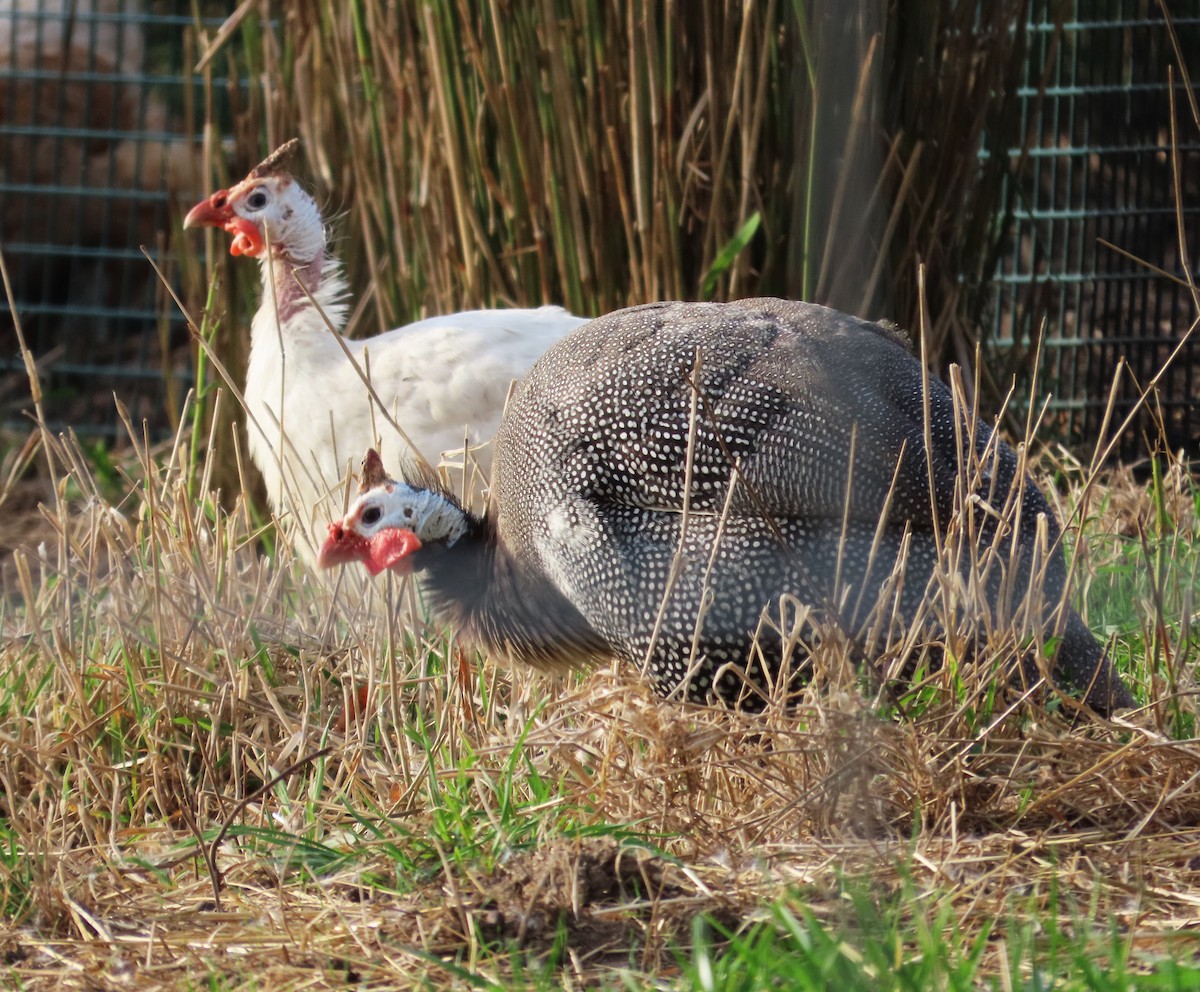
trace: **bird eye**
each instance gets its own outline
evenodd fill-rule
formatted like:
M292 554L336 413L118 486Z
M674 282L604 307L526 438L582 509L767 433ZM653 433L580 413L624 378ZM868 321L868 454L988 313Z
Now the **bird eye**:
M361 517L362 523L369 526L375 524L381 519L382 513L379 507L372 506L367 508L362 512Z
M268 197L265 191L260 188L252 192L246 199L246 205L253 210L259 210L265 207L268 202Z

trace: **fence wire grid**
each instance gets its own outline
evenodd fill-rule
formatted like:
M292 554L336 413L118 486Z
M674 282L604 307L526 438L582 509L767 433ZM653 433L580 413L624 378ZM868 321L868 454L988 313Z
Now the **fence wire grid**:
M1013 221L1011 241L996 273L989 330L993 355L1019 368L1042 335L1041 395L1050 391L1049 432L1084 450L1099 438L1118 362L1125 361L1129 373L1119 376L1112 432L1135 406L1137 399L1182 340L1198 312L1185 278L1200 256L1200 142L1183 79L1168 69L1177 61L1161 9L1154 0L1087 0L1075 3L1062 26L1055 25L1054 3L1038 0L1031 10L1032 51L1026 67L1053 64L1052 74L1043 82L1028 67L1022 94L1027 147L1008 151L1013 157L1028 156L1024 182L1006 190ZM1153 396L1118 439L1117 454L1130 461L1153 449L1157 439L1196 455L1200 429L1196 408L1197 343L1188 338ZM1200 2L1179 0L1168 5L1184 60L1200 56ZM1177 213L1176 174L1181 195Z
M117 394L137 423L145 417L156 434L170 429L190 377L191 358L184 321L168 299L141 248L170 268L169 235L178 200L199 188L200 157L188 121L197 100L197 81L179 71L187 64L185 40L196 22L186 5L125 0L0 0L0 237L25 338L39 365L47 416L54 426L110 440L124 435L112 397ZM30 395L13 322L0 320L0 415L6 427L27 430Z
M14 283L17 309L45 385L46 411L53 425L110 440L123 436L112 394L160 435L171 430L192 371L185 326L139 249L143 244L170 267L169 233L188 197L204 193L197 169L199 80L187 74L196 15L183 5L136 0L0 0L0 240ZM1200 137L1191 121L1183 80L1175 76L1176 142L1173 153L1168 70L1175 57L1161 11L1155 0L1075 0L1065 6L1058 0L1030 0L1031 66L1053 65L1052 77L1024 79L1026 147L1000 151L1025 160L1024 181L1011 183L1004 194L1013 236L996 273L992 305L980 328L990 360L1021 369L1042 334L1044 391L1052 391L1050 427L1069 443L1091 444L1099 433L1113 373L1122 358L1132 373L1121 380L1117 412L1123 415L1178 343L1195 313L1183 266L1200 255ZM1195 407L1197 346L1187 343L1156 397L1125 434L1118 454L1136 458L1161 415L1168 444L1195 452L1200 426ZM28 388L11 320L0 320L0 417L6 427L27 430ZM1184 55L1200 52L1200 0L1173 0L1169 7ZM1181 254L1174 192L1178 174L1187 255ZM1104 241L1148 263L1142 267Z

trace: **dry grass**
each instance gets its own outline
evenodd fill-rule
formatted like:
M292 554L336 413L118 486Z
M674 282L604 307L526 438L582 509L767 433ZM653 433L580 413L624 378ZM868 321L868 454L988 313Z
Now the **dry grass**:
M1185 465L1164 456L1149 483L1045 457L1073 549L1075 584L1093 628L1103 632L1147 709L1116 721L1077 720L1066 704L1038 707L993 694L991 670L944 668L898 703L847 663L847 646L830 633L805 699L755 716L660 701L631 672L602 670L557 684L468 657L465 669L444 633L400 630L387 607L401 592L382 581L364 601L335 595L291 567L279 538L239 497L223 509L210 488L222 471L226 491L246 492L226 430L184 413L178 439L155 451L135 435L114 477L74 442L40 433L5 466L0 507L16 503L16 464L37 457L49 482L38 532L0 573L0 910L0 967L10 983L29 989L217 988L593 987L629 968L629 986L688 980L703 945L699 913L736 935L785 930L788 914L833 933L850 961L879 913L895 938L894 966L961 946L979 954L974 980L1020 988L1062 930L1080 955L1111 964L1121 951L1139 968L1193 952L1176 938L1194 928L1200 896L1200 747L1195 730L1194 615L1200 570L1200 515ZM234 30L258 68L289 85L253 94L236 121L246 165L293 130L306 137L311 165L348 211L345 245L361 294L359 327L387 326L412 313L484 302L562 300L584 311L651 297L694 295L743 221L760 211L765 241L718 273L718 296L775 287L770 278L837 279L812 260L840 255L815 243L785 260L779 246L800 221L771 198L797 180L777 168L819 154L799 137L776 54L778 5L714 5L695 49L674 42L677 17L643 23L623 9L574 4L575 23L480 3L473 34L450 30L458 6L365 3L294 3L269 30L252 15ZM931 192L972 181L968 156L950 177L896 137L886 166L917 192L901 202L950 231ZM942 305L927 341L954 339ZM202 324L225 354L236 328ZM1018 60L1010 52L980 69L979 83ZM911 260L928 233L915 222L905 239ZM588 154L577 144L583 131L606 139ZM881 269L912 286L910 265ZM588 39L626 38L609 50Z
M900 944L917 953L919 925L981 941L980 975L1001 975L1023 924L1070 916L1075 927L1113 928L1135 962L1170 954L1200 900L1200 747L1195 743L1190 627L1200 556L1195 495L1177 463L1150 489L1125 475L1098 483L1067 462L1063 516L1093 491L1077 561L1082 588L1111 615L1117 650L1151 708L1125 719L1076 725L1061 710L986 702L993 687L988 670L936 674L904 704L907 718L855 674L835 636L818 657L817 680L799 707L750 715L660 701L632 673L604 671L558 684L470 659L466 671L439 632L417 639L396 628L380 605L337 597L262 554L266 534L240 503L230 512L190 494L206 480L181 442L154 456L139 445L121 467L129 495L115 506L100 494L92 467L72 441L42 437L62 500L42 511L55 538L15 555L2 607L0 904L15 925L2 942L8 976L28 988L171 987L208 981L218 988L339 987L351 980L379 988L527 981L585 987L623 968L666 977L679 973L699 913L743 933L780 898L820 926L847 927L847 900L864 885L871 905L895 905Z

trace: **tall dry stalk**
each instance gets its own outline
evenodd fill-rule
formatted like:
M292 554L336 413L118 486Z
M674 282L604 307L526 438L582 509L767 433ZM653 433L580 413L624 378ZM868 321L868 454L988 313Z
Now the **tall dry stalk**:
M1018 168L1006 151L1020 145L1017 96L1027 2L863 0L857 4L791 0L595 4L573 0L514 5L495 0L442 0L419 4L304 0L290 5L243 5L229 31L196 39L206 75L219 69L238 85L213 93L205 121L212 134L233 134L235 151L212 168L214 182L246 168L287 137L302 136L308 154L303 177L317 186L342 238L337 245L360 303L350 328L367 335L421 315L477 306L558 303L588 315L655 299L771 295L808 299L915 328L919 311L913 289L918 262L926 265L933 359L939 367L971 356L982 298L1004 230L998 215L1002 186ZM238 348L249 310L245 290L218 332L218 346Z

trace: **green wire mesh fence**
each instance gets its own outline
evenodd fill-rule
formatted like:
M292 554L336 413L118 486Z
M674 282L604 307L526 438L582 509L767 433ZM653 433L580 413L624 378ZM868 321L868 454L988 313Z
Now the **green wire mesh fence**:
M234 92L238 84L214 78L206 91L192 74L197 15L214 35L230 5L189 5L151 0L0 0L0 242L14 279L17 308L46 386L46 411L54 425L105 438L122 437L112 393L159 435L172 430L190 374L192 352L183 323L140 251L142 244L171 268L170 233L189 197L205 192L196 140L208 112L228 120L229 108L207 108L202 101ZM981 330L993 383L1017 374L1018 392L1028 389L1030 364L1041 337L1043 379L1038 393L1053 392L1049 426L1070 443L1089 446L1101 432L1113 375L1122 359L1130 371L1119 379L1116 413L1122 419L1181 339L1196 311L1184 276L1200 253L1200 143L1182 77L1167 78L1176 56L1163 12L1156 0L1029 0L1027 18L1032 43L1021 98L1025 113L1024 146L1006 151L1024 164L1004 193L1012 234L995 276L992 305ZM1188 342L1160 383L1160 391L1122 435L1119 455L1137 458L1161 419L1168 444L1195 449L1200 423L1194 406L1196 349ZM28 389L11 322L0 319L0 422L27 429ZM1182 58L1200 54L1200 0L1168 0ZM747 291L779 292L781 287L764 283ZM1180 249L1180 216L1187 256Z
M26 341L37 360L43 383L47 416L57 428L69 426L81 433L111 438L122 433L112 396L118 394L136 423L145 417L156 433L167 429L189 379L190 350L183 321L168 299L140 248L169 264L172 196L196 189L199 159L193 144L196 83L179 68L186 65L184 39L195 17L187 5L119 0L3 0L0 4L0 237ZM14 326L7 317L0 321L0 416L8 427L28 428L29 393Z
M1053 65L1044 81L1027 72L1023 94L1026 146L1009 154L1027 157L1026 181L1007 190L1013 220L1011 244L996 273L990 329L997 359L1025 368L1042 334L1041 395L1050 390L1049 425L1066 442L1087 449L1103 432L1111 436L1134 413L1114 450L1127 460L1151 451L1159 439L1195 454L1200 427L1196 404L1197 344L1185 336L1197 312L1185 269L1200 258L1200 136L1163 11L1153 0L1075 0L1062 26L1054 24L1056 3L1038 0L1031 5L1032 51L1028 66ZM1176 0L1168 5L1181 57L1200 66L1200 2ZM1182 347L1149 400L1135 413L1139 397L1183 340ZM1111 424L1103 430L1115 373L1122 361L1128 368L1117 380Z

